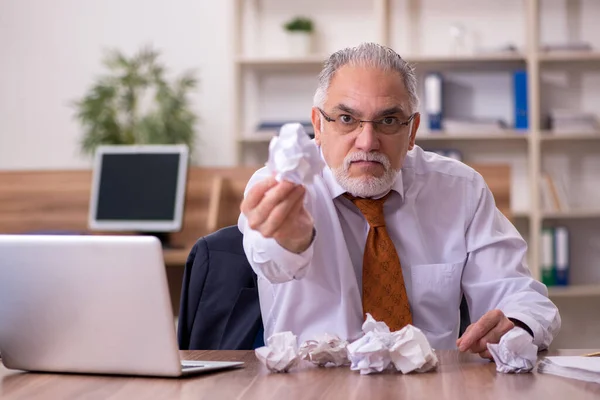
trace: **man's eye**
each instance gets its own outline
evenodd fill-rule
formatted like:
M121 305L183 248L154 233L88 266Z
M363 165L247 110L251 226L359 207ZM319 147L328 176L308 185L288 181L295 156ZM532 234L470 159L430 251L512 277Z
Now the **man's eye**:
M393 125L397 124L398 120L396 117L387 117L383 118L382 121L381 121L383 125Z
M339 118L342 123L347 124L351 124L354 122L354 118L349 115L341 115Z

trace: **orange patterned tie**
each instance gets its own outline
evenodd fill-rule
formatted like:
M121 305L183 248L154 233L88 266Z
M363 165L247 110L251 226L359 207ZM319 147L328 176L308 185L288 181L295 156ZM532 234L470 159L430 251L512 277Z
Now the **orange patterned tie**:
M404 282L401 265L394 245L386 229L383 208L384 203L391 192L380 199L371 199L354 197L346 193L345 196L353 202L363 214L370 226L365 247L363 261L362 284L363 296L362 301L364 313L369 313L378 321L384 321L389 327L391 331L399 330L408 324L412 324L412 316Z

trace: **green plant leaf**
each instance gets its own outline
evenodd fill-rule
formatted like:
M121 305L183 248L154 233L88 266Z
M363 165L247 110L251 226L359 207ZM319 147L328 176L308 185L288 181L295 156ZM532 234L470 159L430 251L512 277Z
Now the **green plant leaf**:
M75 110L75 116L82 127L81 148L84 153L93 154L97 146L104 144L187 144L192 154L196 139L195 127L199 117L193 112L188 96L197 86L197 80L191 71L186 71L170 83L165 77L166 67L159 62L160 53L147 45L130 57L117 50L108 50L102 62L106 68L106 74L97 79L82 97L72 103Z

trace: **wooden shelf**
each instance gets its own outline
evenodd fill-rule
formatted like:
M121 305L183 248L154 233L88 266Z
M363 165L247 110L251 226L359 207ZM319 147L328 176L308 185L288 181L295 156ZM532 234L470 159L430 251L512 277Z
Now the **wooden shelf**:
M404 57L408 62L418 64L459 64L482 63L509 62L525 62L525 57L520 54L504 53L492 54L469 55L465 56L437 55L422 55L408 56ZM284 67L301 66L320 67L329 56L325 54L316 54L304 57L284 56L238 56L235 61L242 66L251 67Z
M574 209L575 210L563 211L546 211L542 212L542 219L581 219L600 218L600 209L596 210L588 210L584 209L580 210Z
M584 61L600 61L600 52L586 52L564 51L558 52L543 52L539 53L539 57L540 61L553 62L561 62Z
M525 56L518 53L487 53L483 54L479 54L459 56L447 55L418 55L410 56L410 55L403 57L411 63L430 64L454 63L458 64L463 63L483 63L506 62L525 62Z
M314 56L300 57L288 57L284 56L280 57L272 56L261 56L257 57L251 56L240 56L236 58L236 62L242 66L253 67L278 67L282 66L286 67L293 66L305 66L320 67L328 56L325 55L312 55Z
M561 287L553 286L548 287L549 297L557 298L561 296L561 298L572 297L600 296L600 284L591 284L587 285L574 285Z
M542 131L540 136L540 140L549 142L556 141L573 141L596 140L600 140L600 132L596 133L583 133L575 132L559 133L555 133L551 131Z
M442 132L438 133L417 133L416 141L453 141L457 140L464 141L478 141L501 140L527 141L529 137L528 133L524 133L513 131L507 131L505 132L475 133L446 133Z

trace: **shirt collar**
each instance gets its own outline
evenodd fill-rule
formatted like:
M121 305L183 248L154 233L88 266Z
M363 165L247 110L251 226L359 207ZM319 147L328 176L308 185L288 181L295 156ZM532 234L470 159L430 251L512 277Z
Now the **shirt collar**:
M334 199L344 194L347 191L341 187L335 178L331 169L326 163L322 152L319 146L319 150L321 154L321 157L325 163L325 167L323 168L322 175L323 178L331 196L331 199ZM403 201L404 198L404 189L402 175L402 170L400 170L390 190L396 191L400 196ZM381 197L387 194L386 192L376 197Z

